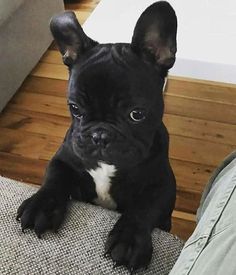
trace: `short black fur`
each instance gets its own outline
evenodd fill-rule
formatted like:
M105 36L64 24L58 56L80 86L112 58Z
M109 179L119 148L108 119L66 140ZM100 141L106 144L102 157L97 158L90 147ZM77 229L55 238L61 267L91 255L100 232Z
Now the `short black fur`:
M124 265L133 270L147 266L150 261L152 253L151 231L156 227L167 231L171 230L171 215L174 207L176 194L175 179L168 158L169 137L162 120L164 108L162 91L165 77L175 61L177 20L173 9L167 2L161 1L150 6L141 16L137 23L131 44L99 44L85 35L73 12L66 12L53 18L50 25L52 32L61 52L64 62L69 67L69 78L68 103L70 108L72 121L63 143L49 164L45 176L43 185L37 193L22 203L18 210L17 219L21 220L22 231L31 227L39 237L47 230L57 231L64 219L68 203L71 198L87 202L93 203L97 196L95 183L88 171L98 168L99 161L116 167L116 173L111 179L111 187L109 192L122 216L109 234L105 249L106 255L110 256L117 265Z

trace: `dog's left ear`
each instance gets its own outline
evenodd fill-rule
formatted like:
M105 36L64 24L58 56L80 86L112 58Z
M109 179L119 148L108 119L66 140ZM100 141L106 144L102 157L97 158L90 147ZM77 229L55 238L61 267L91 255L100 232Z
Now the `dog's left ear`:
M139 18L135 27L131 45L133 51L141 57L147 62L151 62L156 64L167 70L171 68L174 64L175 60L175 56L177 49L176 41L177 25L177 18L174 10L169 3L164 1L160 1L153 4L146 9Z
M93 47L98 44L98 43L89 38L84 32L75 15L74 12L67 11L55 16L51 19L50 26L51 31L57 44L62 55L64 64L68 66L72 65L76 61L77 57Z

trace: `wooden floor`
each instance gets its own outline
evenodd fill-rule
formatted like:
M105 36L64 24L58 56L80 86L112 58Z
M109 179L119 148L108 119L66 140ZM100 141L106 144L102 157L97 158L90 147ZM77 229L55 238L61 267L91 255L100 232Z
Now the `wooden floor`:
M179 236L185 239L190 235L195 226L195 215L202 191L213 170L224 157L236 148L236 86L232 85L178 78L169 78L165 101L166 106L164 120L170 133L170 158L177 180L178 187L176 209L173 214L173 232ZM61 58L54 45L52 45L26 80L0 116L0 175L31 183L40 184L48 161L53 155L62 141L70 120L66 102L66 94L68 74L66 67L62 65ZM85 0L77 4L68 4L66 8L75 10L81 23L86 19L99 1Z

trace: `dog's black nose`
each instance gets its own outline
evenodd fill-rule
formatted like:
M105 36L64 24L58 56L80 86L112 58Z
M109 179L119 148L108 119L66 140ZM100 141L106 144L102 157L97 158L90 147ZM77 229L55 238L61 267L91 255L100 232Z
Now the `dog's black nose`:
M104 147L109 143L111 139L111 135L105 130L99 130L97 131L92 133L91 137L94 144L100 146Z

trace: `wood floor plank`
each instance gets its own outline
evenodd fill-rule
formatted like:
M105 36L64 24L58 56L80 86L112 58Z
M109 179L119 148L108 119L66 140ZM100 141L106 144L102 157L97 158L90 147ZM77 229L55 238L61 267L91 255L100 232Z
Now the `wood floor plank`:
M205 80L203 79L193 78L180 76L168 75L168 78L172 80L173 79L177 81L182 81L186 82L199 83L205 85L209 85L223 87L227 87L235 89L236 87L236 83L216 82L218 81Z
M193 214L186 213L182 211L178 211L174 210L172 214L172 217L176 218L183 219L194 222L196 222L196 216L197 215Z
M183 217L183 219L174 217L172 219L172 226L171 233L178 236L180 238L186 241L191 235L194 230L196 226L196 223L192 221L185 220Z
M81 11L75 11L76 16L80 24L83 25L89 16L91 12L90 11L82 10L84 11L79 10Z
M100 1L101 0L95 0L85 1L81 0L76 3L68 3L65 5L65 9L68 10L73 10L75 13L77 18L81 25L85 24L84 23L90 15L92 11L93 11Z
M170 77L168 81L167 90L168 94L178 96L184 96L188 98L199 99L206 101L215 102L233 105L236 105L236 85L229 85L220 83L203 81L198 81L190 79L181 79Z
M0 152L2 152L17 155L24 157L38 160L41 156L43 151L44 151L46 146L51 142L57 142L58 146L57 145L57 149L61 143L63 139L62 138L54 137L49 137L47 136L20 131L9 129L4 128L0 128L1 133L0 146ZM48 160L50 159L46 159L44 160Z
M99 0L92 0L88 1L84 0L81 0L76 2L71 1L71 3L66 3L65 6L66 10L75 10L73 11L81 10L79 11L83 10L91 12L90 13L91 15L91 13L99 3L101 1Z
M202 193L195 193L192 191L182 191L178 186L178 181L177 183L177 187L176 198L175 209L181 211L188 213L196 214L198 208L200 204L200 201Z
M177 159L190 162L197 163L210 166L216 166L229 154L235 150L235 146L210 142L206 141L189 138L180 136L170 135L170 158Z
M183 191L193 192L196 193L196 192L201 193L216 167L202 164L194 163L186 161L174 159L170 159L170 162L172 167L174 171L175 176L178 183L178 187Z
M40 112L50 114L56 114L54 115L69 117L69 113L66 98L62 97L58 97L33 93L19 93L15 95L9 104L9 106L14 105L15 109L31 111Z
M44 160L50 160L54 155L59 148L61 144L63 139L59 140L53 139L49 141L41 151L39 157L39 159Z
M58 96L65 98L67 96L67 92L68 82L64 80L46 78L42 77L30 76L25 80L18 93L21 92L27 92L43 94L47 95Z
M14 109L14 105L8 106L7 112L5 111L0 117L0 127L5 128L19 130L32 133L45 135L49 136L64 137L67 130L71 122L69 117L60 117L56 115L47 114L36 112L29 111L25 113L25 110Z
M47 50L43 56L42 57L40 61L40 62L44 63L55 64L64 65L62 59L62 57L59 51L57 50Z
M204 189L212 174L216 167L200 164L194 163L173 159L171 159L171 165L173 169L176 178L177 188L176 209L190 213L196 213L197 209L199 206L201 195Z
M165 113L170 114L185 116L192 118L196 118L205 120L221 122L230 124L235 125L236 123L236 105L232 105L224 104L216 102L212 102L189 98L177 96L169 95L166 92L165 99Z
M170 134L177 135L194 138L217 143L233 145L236 146L236 123L235 125L206 120L181 116L170 114L164 114L164 121Z
M66 66L65 65L55 64L51 64L47 63L39 62L37 66L32 70L31 75L34 76L50 78L55 79L68 80L68 70Z
M11 178L23 182L36 184L38 185L42 183L42 180L48 161L41 160L23 157L15 154L10 153L6 153L1 151L0 154L0 175L2 176Z

